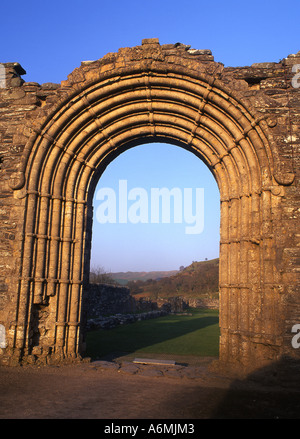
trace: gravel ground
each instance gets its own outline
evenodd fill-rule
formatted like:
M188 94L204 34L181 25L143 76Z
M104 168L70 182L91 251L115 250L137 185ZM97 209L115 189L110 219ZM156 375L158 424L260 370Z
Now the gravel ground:
M195 367L147 365L137 364L127 361L120 364L104 361L81 363L75 365L53 366L0 367L0 419L149 419L242 419L262 419L300 418L300 388L283 388L268 384L262 385L254 381L244 380L234 380L210 371L207 365Z

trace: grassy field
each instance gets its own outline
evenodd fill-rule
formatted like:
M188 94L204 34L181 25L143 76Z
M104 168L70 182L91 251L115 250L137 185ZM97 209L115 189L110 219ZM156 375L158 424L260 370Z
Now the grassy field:
M159 358L172 356L177 358L188 357L218 357L219 329L219 325L218 310L188 310L193 315L169 315L155 319L141 321L107 330L98 330L92 331L87 334L87 350L86 354L94 360L110 357L112 359L122 356Z

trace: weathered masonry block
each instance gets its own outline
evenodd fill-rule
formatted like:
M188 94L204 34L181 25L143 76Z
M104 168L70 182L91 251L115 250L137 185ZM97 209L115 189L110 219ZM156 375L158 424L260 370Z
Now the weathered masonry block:
M182 44L160 45L158 39L146 39L140 46L121 49L98 60L82 62L61 84L24 82L25 70L17 63L2 64L0 98L0 323L1 327L0 360L3 364L16 364L20 362L45 363L77 360L84 356L84 326L81 315L89 268L93 192L104 168L121 153L130 147L147 142L167 142L186 148L205 162L215 177L219 187L221 217L220 232L220 364L248 369L254 369L283 358L299 358L300 349L292 345L292 327L300 322L299 265L299 222L300 204L298 187L300 166L300 77L300 53L288 56L279 62L267 62L245 67L227 67L215 61L210 50L197 50Z

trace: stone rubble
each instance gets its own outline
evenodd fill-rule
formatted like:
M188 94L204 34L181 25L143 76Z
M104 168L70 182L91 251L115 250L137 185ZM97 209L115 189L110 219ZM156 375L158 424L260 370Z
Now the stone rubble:
M168 312L161 310L151 311L143 313L133 314L121 314L121 313L110 316L100 316L94 319L89 319L87 323L87 330L104 329L111 329L117 326L127 324L133 323L138 321L160 317L168 314Z

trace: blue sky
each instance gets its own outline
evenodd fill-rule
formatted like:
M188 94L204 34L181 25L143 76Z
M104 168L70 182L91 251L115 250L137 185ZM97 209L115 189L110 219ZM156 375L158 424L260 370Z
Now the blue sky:
M133 0L121 1L86 0L82 1L16 1L1 4L0 49L0 62L19 62L28 73L23 78L28 82L62 82L82 61L99 59L109 52L115 52L121 47L140 45L143 38L158 38L161 44L181 42L197 49L211 49L216 61L228 66L245 66L258 62L277 61L300 50L299 28L300 0L272 1L201 1L154 0L150 2ZM152 144L134 148L119 156L106 170L99 182L102 187L111 187L117 191L119 179L128 180L128 188L142 187L148 190L152 187L204 188L204 203L205 222L203 234L189 235L184 233L182 224L108 224L100 225L94 219L92 265L100 265L109 271L163 270L178 269L180 265L188 265L194 260L217 257L219 248L219 193L213 177L200 160L186 151L172 145Z
M136 271L169 270L177 269L182 265L187 266L193 261L216 258L219 253L219 224L220 220L219 205L219 191L213 176L205 164L192 153L176 146L158 143L138 146L123 153L108 166L99 181L94 200L94 216L93 235L98 238L92 240L92 264L96 265L98 261L103 261L102 265L109 271ZM170 207L170 220L167 224L162 222L163 208L160 204L159 215L159 223L152 223L151 218L151 188L166 188L170 191L174 188L179 189L182 196L182 213L184 209L184 189L191 188L192 200L192 215L196 216L196 188L203 189L204 197L204 209L200 206L198 218L204 221L203 233L188 234L186 227L192 227L195 232L196 220L188 224L183 213L181 223L176 223L174 219L174 203L165 203L166 208ZM132 223L129 215L126 223L120 223L118 206L120 198L119 180L127 180L127 195L132 189L139 188L144 189L148 197L148 215L145 223ZM97 213L99 206L103 206L107 199L98 200L97 193L102 188L109 188L115 191L117 203L116 223L100 224L97 219ZM128 201L128 215L131 207L135 204L139 205L140 197Z

